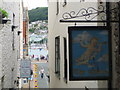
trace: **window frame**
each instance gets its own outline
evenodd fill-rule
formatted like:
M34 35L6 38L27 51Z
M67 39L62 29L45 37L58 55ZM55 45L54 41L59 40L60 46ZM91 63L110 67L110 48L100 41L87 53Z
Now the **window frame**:
M60 80L60 36L56 36L58 37L55 37L55 73L59 78Z
M67 60L67 40L64 36L63 40L64 42L64 79L67 84L67 74L68 76L67 72L68 70L66 69L68 69L67 66L68 66L67 63L68 63Z
M59 0L57 0L57 10L56 15L60 14L59 13Z

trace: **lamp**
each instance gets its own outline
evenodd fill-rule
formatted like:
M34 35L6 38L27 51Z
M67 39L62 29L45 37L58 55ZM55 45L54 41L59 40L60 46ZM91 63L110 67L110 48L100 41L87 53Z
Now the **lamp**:
M15 31L13 30L19 26L16 26L12 25L12 31Z
M19 31L18 31L18 35L21 35L19 34L23 32Z

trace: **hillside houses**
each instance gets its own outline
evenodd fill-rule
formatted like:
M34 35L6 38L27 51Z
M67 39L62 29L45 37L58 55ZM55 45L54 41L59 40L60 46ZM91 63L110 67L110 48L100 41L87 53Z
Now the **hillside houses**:
M29 30L32 34L33 32L37 34L42 34L40 35L44 34L47 34L48 33L47 29L48 31L48 25L47 21L34 21L36 22L31 22L29 26Z

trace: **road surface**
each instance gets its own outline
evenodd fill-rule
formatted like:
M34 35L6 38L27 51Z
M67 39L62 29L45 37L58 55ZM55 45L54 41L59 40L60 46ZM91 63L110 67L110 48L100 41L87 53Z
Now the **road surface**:
M48 72L48 63L46 62L32 62L33 70L33 77L34 75L33 79L34 83L33 81L34 88L49 88L48 77L47 78ZM42 79L39 72L43 66L44 70L44 76Z

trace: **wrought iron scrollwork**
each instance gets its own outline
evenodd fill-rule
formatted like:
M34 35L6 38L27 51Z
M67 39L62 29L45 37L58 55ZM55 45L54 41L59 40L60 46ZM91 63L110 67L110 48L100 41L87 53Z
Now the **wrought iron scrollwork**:
M94 20L94 19L103 21L106 20L106 15L107 17L106 13L107 15L105 5L99 5L97 9L93 7L88 7L87 9L83 8L81 9L77 12L73 11L69 12L65 12L62 16L63 19L61 20L69 20L81 18L81 20L85 19L86 21L90 21ZM112 21L115 21L117 19L118 20L116 17L116 15L118 11L119 7L118 9L118 4L117 6L109 10L110 16ZM117 16L118 18L118 15Z
M104 6L102 5L101 5L97 8L99 9L96 9L92 7L88 7L87 9L83 8L81 9L76 13L75 11L67 12L66 12L62 15L63 19L67 20L70 19L82 17L86 18L84 19L87 20L87 21L95 19L96 17L102 14L106 14L106 11ZM105 19L105 15L102 15L101 18L101 20Z

